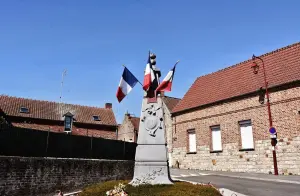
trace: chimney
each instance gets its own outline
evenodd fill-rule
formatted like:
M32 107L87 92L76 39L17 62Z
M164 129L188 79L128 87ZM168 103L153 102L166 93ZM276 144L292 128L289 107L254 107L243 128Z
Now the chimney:
M160 91L160 96L162 97L166 96L164 94L164 91Z
M112 103L105 103L105 108L108 109L112 109Z
M128 114L128 110L125 115L125 117L128 117L126 118L131 119L131 116L129 112Z

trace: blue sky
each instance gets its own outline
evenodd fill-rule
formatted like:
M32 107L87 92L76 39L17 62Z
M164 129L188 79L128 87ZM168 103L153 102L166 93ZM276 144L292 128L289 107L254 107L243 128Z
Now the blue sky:
M87 1L79 0L53 0L49 1L31 0L21 1L10 0L0 2L0 94L44 100L59 101L61 76L63 70L67 69L63 97L63 102L93 106L103 107L106 102L112 102L118 122L121 122L126 111L139 116L143 92L141 86L137 85L129 95L119 104L115 96L118 85L123 69L122 64L126 64L129 69L139 80L143 81L143 73L146 63L149 48L157 55L157 65L162 71L163 78L179 58L180 62L177 67L173 85L173 91L166 95L178 97L182 97L197 77L223 68L248 59L254 54L259 55L296 42L300 40L299 12L300 2L296 0L279 1L275 0L253 1L232 0L228 1L170 0L159 1L129 0L91 0Z

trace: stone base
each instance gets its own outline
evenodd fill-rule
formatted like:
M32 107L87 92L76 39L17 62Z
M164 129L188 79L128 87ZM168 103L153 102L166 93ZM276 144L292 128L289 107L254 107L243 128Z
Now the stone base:
M134 177L133 179L129 184L136 186L144 184L152 184L150 185L159 184L173 184L171 179L170 178L169 169L167 163L168 162L135 162Z
M134 177L130 184L136 186L143 184L173 184L170 179L167 157L167 151L165 137L165 131L163 110L161 97L157 97L156 102L149 101L147 98L144 98L142 106L141 118L139 126L139 133L136 151L135 162Z

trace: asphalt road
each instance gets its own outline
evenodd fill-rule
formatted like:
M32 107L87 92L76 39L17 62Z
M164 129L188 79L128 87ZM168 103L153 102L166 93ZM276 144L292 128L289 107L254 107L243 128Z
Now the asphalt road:
M175 177L178 179L196 182L203 183L207 183L209 182L218 188L225 188L240 193L250 196L300 196L300 184L295 184L276 182L264 181L260 180L246 179L230 177L211 175L207 175L205 176L201 176L179 177Z

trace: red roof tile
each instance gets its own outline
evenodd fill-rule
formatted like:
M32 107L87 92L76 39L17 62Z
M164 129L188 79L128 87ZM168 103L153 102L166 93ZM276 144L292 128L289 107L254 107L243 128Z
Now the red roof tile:
M190 88L183 98L172 111L174 113L181 112L193 108L238 96L257 91L260 87L264 87L262 67L260 60L255 61L260 65L259 73L255 75L251 69L252 61L251 59L216 72L197 78L193 85ZM300 42L294 44L260 56L264 60L267 77L270 87L300 80Z
M12 122L13 127L16 127L28 129L33 129L41 131L47 131L51 130L51 132L63 132L64 127L62 125L61 131L59 131L55 129L51 129L51 126L50 126L39 124L26 123L22 122Z
M170 112L171 111L172 111L175 106L177 105L180 100L181 99L167 96L163 96L162 99L163 101L166 105Z
M112 109L108 109L95 107L91 107L71 104L62 104L55 102L44 101L13 97L10 96L0 95L0 107L6 115L11 116L26 117L31 118L53 120L63 121L63 115L67 113L67 112L71 112L74 116L76 122L92 124L97 124L117 126L117 123ZM20 107L25 107L29 109L29 113L20 113ZM94 114L100 117L100 121L94 121L93 118Z
M134 127L134 130L139 130L139 128L140 118L136 117L130 117L130 119Z

